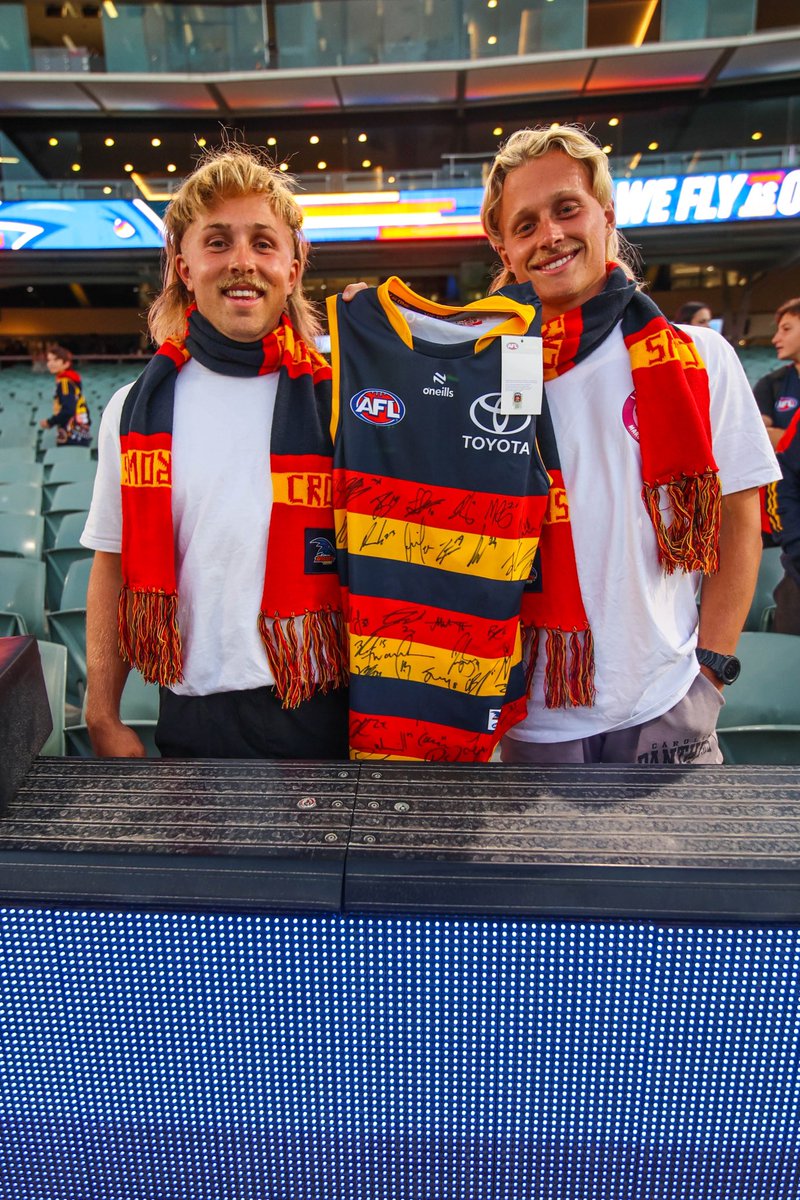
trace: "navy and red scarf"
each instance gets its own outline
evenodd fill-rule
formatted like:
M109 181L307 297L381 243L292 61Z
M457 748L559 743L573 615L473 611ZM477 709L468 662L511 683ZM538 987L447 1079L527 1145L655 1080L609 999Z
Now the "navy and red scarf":
M322 357L297 336L286 313L274 331L255 343L237 343L221 334L193 306L188 310L185 337L164 342L125 398L120 424L122 516L122 588L119 601L119 647L121 656L151 681L167 686L182 680L182 663L172 511L172 438L175 380L190 357L223 376L250 377L279 372L270 444L273 497L260 613L254 615L284 707L294 707L315 693L346 683L347 671L338 579L335 571L311 573L306 568L306 544L312 532L334 528L331 494L332 450L329 429L331 370Z

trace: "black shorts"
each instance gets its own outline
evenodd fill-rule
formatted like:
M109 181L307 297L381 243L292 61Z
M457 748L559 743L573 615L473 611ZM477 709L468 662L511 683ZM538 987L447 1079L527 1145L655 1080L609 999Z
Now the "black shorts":
M348 759L348 689L344 688L317 694L294 709L284 709L273 687L265 687L241 692L222 692L199 697L180 696L163 687L160 692L160 709L154 740L164 758L242 758L338 760Z

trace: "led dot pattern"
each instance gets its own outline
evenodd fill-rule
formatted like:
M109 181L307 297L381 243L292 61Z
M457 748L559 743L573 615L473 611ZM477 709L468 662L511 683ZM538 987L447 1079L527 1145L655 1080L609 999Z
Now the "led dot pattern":
M0 1198L18 1200L493 1200L788 1200L800 1196L798 929L770 927L688 927L638 923L77 911L7 908L0 915Z

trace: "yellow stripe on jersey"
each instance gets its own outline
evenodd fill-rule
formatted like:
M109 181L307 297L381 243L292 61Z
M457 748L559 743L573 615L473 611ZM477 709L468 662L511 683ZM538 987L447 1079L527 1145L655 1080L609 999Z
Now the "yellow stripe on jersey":
M334 295L327 298L326 305L329 326L330 344L330 354L332 373L332 401L330 427L331 442L335 444L340 418L340 365L338 317L337 312L337 297Z
M539 537L521 538L496 538L477 533L468 533L337 509L335 515L340 547L345 534L348 554L437 568L451 572L499 581L527 580L538 546Z
M509 658L486 658L462 652L419 643L379 636L360 637L350 633L350 674L421 683L473 696L501 696L505 694L511 669L521 660L521 640L518 628L513 655Z
M410 350L414 345L410 328L401 308L395 302L395 298L428 315L449 318L464 314L506 315L506 320L477 338L472 345L473 353L478 353L494 339L502 334L513 334L520 337L526 334L535 314L534 306L520 303L500 295L486 297L467 306L455 307L444 305L419 297L397 277L391 277L377 288L378 298L389 322L397 335Z

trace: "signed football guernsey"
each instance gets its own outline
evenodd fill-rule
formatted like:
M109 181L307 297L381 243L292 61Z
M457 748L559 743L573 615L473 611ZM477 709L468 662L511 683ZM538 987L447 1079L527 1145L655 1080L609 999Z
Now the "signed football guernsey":
M333 361L334 502L338 559L349 639L351 754L356 758L444 761L487 761L503 733L526 714L519 614L523 590L532 573L550 483L537 449L535 412L501 411L501 376L505 352L533 345L538 320L528 287L513 288L458 310L426 301L393 277L378 288L364 290L348 303L334 296L328 302Z

